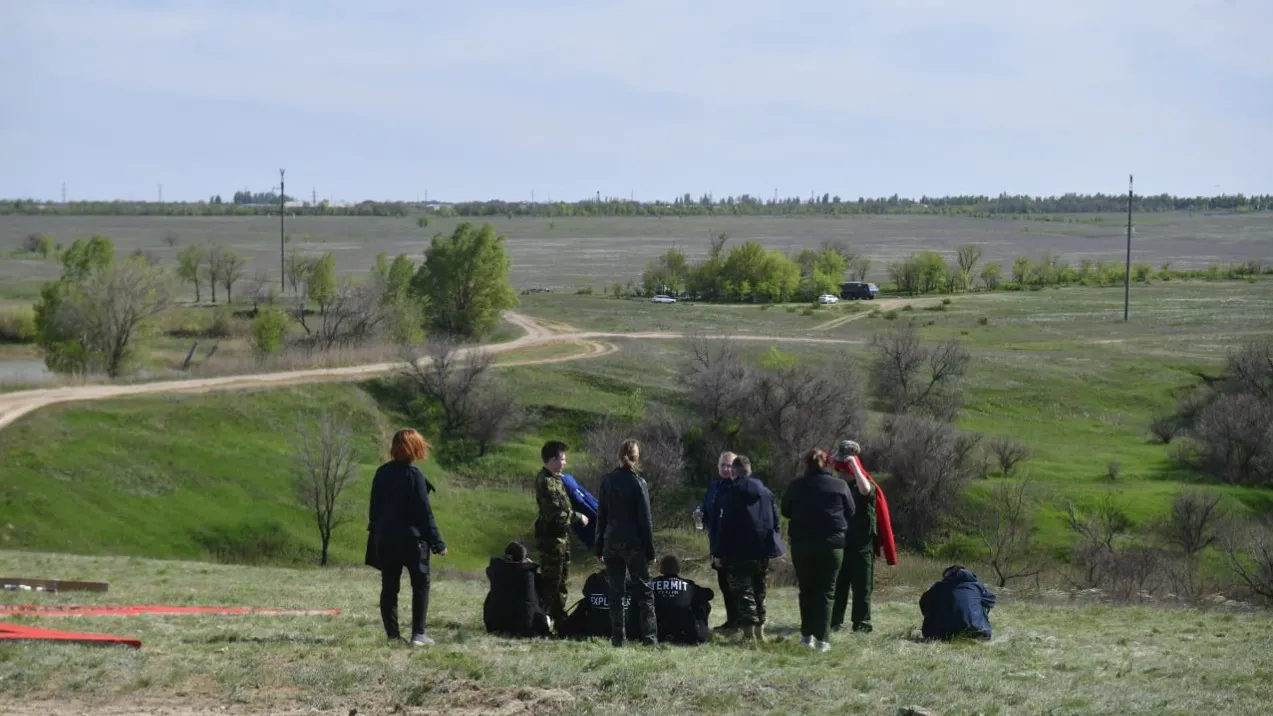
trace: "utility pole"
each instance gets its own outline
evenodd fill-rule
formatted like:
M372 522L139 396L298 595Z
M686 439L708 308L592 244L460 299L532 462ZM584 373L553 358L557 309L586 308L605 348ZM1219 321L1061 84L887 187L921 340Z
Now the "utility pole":
M62 181L61 190L62 203L64 206L67 202L66 183Z
M281 280L280 293L285 292L286 288L285 242L285 194L284 179L285 169L280 168L280 195L279 199L280 213L280 274Z
M158 203L163 204L163 186L161 182L158 186Z
M1129 174L1128 215L1126 241L1125 292L1124 319L1126 323L1129 319L1130 275L1130 262L1132 231L1133 189L1134 177Z

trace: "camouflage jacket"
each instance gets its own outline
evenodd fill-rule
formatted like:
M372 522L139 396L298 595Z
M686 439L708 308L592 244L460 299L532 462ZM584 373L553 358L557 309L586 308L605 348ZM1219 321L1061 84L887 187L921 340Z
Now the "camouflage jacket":
M546 469L542 469L536 477L535 491L539 514L535 524L535 537L541 540L567 540L570 526L581 521L582 515L573 510L571 501L560 476L553 475Z

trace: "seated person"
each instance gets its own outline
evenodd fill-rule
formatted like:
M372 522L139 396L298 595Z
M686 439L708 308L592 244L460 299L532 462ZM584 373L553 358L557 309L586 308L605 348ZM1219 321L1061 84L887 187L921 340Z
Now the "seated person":
M504 636L519 637L550 636L552 625L539 600L539 580L538 565L528 558L525 546L518 542L512 542L507 545L503 558L492 558L486 572L491 586L484 604L484 621L487 632Z
M559 627L560 636L577 638L600 637L610 638L611 634L609 604L609 587L604 568L589 575L584 584L583 593L584 597L567 617L564 624ZM639 639L640 634L635 610L628 608L626 618L626 630L630 639ZM630 606L630 596L625 596L625 607Z
M923 594L920 600L920 606L923 617L922 633L925 639L949 640L958 637L988 639L992 636L988 611L995 605L996 597L977 578L973 572L961 565L954 565L943 571L943 578Z
M655 598L655 605L659 642L689 645L705 644L711 639L708 623L714 592L680 576L681 562L675 555L667 555L660 561L661 574L651 582Z

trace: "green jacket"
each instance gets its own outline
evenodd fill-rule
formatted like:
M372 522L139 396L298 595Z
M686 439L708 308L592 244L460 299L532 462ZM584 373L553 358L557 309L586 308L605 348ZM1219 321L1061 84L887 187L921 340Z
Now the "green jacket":
M552 474L545 468L538 473L535 482L535 492L539 513L535 525L535 537L540 540L568 540L569 527L582 521L583 515L573 511L569 496L560 477Z

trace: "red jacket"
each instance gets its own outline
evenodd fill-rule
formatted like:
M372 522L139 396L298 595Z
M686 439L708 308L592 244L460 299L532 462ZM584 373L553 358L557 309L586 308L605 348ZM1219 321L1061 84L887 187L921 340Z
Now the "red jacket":
M874 487L877 497L875 502L877 535L875 541L875 553L877 557L882 555L890 566L897 566L897 556L890 515L884 493L872 476L866 470L858 456L852 456L858 467ZM838 472L845 473L850 472L844 463L838 463L834 466Z

